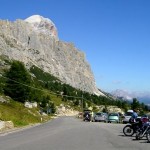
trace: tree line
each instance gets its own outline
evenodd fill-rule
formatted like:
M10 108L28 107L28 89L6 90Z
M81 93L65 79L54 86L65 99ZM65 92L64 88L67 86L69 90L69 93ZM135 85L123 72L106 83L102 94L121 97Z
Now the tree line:
M35 66L33 66L28 70L27 70L22 62L17 61L13 61L11 64L10 69L5 71L4 75L3 75L5 78L0 77L0 92L11 97L11 98L15 100L23 103L28 100L29 101L37 101L42 108L46 108L48 106L52 108L52 113L55 113L55 106L50 96L45 94L43 91L45 89L62 98L62 101L71 101L75 107L76 106L81 105L81 102L82 98L84 99L83 104L85 108L88 103L88 106L91 106L92 104L99 105L106 105L104 106L112 105L117 106L120 108L124 109L125 111L130 108L133 108L138 107L142 112L147 111L147 108L148 109L144 103L139 103L139 101L135 98L134 98L132 103L118 99L114 99L110 96L100 96L96 95L77 89L74 88L70 85L63 83L57 78L48 73L45 72L41 69Z

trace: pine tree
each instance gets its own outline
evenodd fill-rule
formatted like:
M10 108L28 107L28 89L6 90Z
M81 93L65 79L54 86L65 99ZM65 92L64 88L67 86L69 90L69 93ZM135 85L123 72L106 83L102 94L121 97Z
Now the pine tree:
M22 63L18 61L14 61L11 66L8 72L6 72L6 75L7 79L6 84L4 90L5 94L9 96L13 99L17 101L24 102L27 100L28 100L30 94L30 90L31 90L29 86L31 82L31 80L30 76L23 63Z
M135 98L133 98L133 102L131 103L131 107L134 111L134 109L139 109L140 103L139 105L139 101Z

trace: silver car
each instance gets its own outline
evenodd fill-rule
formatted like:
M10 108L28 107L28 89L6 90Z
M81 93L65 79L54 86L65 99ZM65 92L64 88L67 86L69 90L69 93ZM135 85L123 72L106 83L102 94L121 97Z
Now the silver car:
M95 114L94 119L95 122L107 122L108 117L107 113L99 112Z

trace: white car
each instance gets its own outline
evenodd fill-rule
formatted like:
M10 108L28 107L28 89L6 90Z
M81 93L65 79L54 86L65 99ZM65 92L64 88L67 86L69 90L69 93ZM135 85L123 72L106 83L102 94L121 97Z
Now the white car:
M123 123L129 123L129 121L133 114L133 110L128 110L126 114L124 116Z

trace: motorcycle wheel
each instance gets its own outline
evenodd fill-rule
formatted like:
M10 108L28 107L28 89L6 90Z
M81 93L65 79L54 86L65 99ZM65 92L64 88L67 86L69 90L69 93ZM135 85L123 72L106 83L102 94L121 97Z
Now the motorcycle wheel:
M134 133L134 131L131 125L126 125L123 129L123 131L124 135L128 136L132 136Z
M136 136L137 138L135 139L139 140L141 139L145 136L145 132L144 129L140 129L136 131ZM147 135L147 132L146 133ZM149 134L149 136L150 136L150 135Z
M150 142L150 129L149 129L146 134L146 139L147 137L148 142Z
M140 131L136 131L136 140L140 140L142 137L142 132Z

